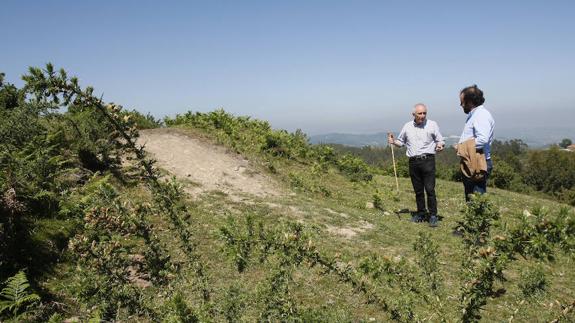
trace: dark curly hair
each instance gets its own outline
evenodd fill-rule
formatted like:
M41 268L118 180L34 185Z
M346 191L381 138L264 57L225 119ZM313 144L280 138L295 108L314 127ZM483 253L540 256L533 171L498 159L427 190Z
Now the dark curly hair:
M483 95L483 91L481 91L475 84L471 86L469 86L461 90L460 94L464 95L463 96L462 100L464 104L470 103L475 107L482 105L485 101L485 99Z

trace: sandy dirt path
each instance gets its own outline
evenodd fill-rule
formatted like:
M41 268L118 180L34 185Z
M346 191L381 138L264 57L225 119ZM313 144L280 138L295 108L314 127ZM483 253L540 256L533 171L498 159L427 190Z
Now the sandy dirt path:
M262 174L253 167L248 160L222 146L215 145L204 140L192 137L176 129L154 129L141 131L138 143L145 146L145 150L157 161L157 165L185 182L190 181L198 185L186 185L186 191L196 197L206 192L213 191L222 191L234 199L240 199L251 196L262 197L280 195L278 185L269 177Z

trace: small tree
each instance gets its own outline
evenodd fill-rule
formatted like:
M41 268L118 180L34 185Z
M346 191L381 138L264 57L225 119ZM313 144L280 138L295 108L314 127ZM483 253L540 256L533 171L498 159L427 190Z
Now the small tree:
M560 147L562 148L566 148L572 144L572 140L568 138L564 138L559 144Z

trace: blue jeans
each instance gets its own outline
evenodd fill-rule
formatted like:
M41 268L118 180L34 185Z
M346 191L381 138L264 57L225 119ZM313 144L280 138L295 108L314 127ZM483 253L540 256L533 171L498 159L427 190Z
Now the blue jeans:
M466 201L470 201L470 194L477 193L482 194L486 193L487 189L487 181L490 174L493 168L493 164L491 159L487 159L487 173L485 177L482 181L476 182L464 176L463 177L463 181Z

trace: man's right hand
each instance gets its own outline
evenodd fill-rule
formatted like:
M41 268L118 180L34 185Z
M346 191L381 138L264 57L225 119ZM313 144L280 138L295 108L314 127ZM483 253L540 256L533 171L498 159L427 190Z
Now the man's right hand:
M392 133L388 133L388 144L394 144L394 137Z

